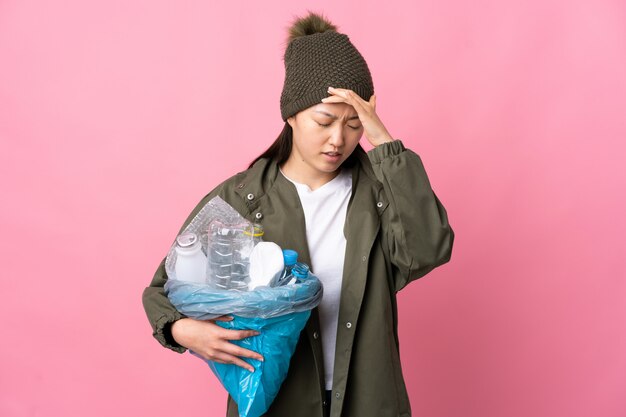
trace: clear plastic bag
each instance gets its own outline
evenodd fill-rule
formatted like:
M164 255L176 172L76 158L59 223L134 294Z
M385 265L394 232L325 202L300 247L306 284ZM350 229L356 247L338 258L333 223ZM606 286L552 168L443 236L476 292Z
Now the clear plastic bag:
M215 323L223 328L239 330L248 329L260 331L260 335L230 342L259 353L265 358L263 362L247 358L241 358L255 368L254 373L235 365L204 360L237 403L240 417L258 417L266 412L277 394L288 372L289 364L301 332L309 318L312 309L319 305L323 294L323 288L319 279L312 273L293 284L274 287L262 287L251 291L225 290L209 285L177 280L175 273L176 252L174 244L166 259L166 270L168 277L164 289L170 301L182 314L195 319L206 320L228 314L234 316L232 321L216 321ZM206 254L208 225L215 219L225 223L239 224L248 222L220 197L216 197L207 203L182 232L194 232L200 236ZM189 352L200 358L195 352Z
M318 278L310 272L308 277L295 284L258 288L252 291L223 290L214 288L206 284L201 284L170 279L165 283L165 290L169 299L179 312L187 316L202 320L212 319L223 315L232 314L247 318L269 318L311 310L320 303L323 292L322 285Z
M207 255L208 241L208 231L211 223L219 223L233 225L248 225L253 231L254 225L244 218L231 206L219 197L214 197L198 212L181 233L193 232L199 237L202 247L203 254ZM174 243L168 253L166 258L165 267L169 279L176 279L175 265L177 257ZM250 236L251 243L255 236Z

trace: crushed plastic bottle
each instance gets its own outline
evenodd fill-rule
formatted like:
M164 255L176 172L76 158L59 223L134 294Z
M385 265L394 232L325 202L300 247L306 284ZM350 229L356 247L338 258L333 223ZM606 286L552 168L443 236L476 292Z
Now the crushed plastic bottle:
M292 279L286 284L288 285L300 282L307 278L310 270L309 266L301 262L297 262L292 269L291 273Z
M309 267L304 263L297 261L298 257L298 253L296 251L289 249L284 249L283 252L285 268L277 279L272 284L272 286L279 286L291 284L308 277Z
M262 240L263 232L262 228L259 224L251 225L246 223L234 224L226 224L214 219L209 225L207 248L207 283L217 289L229 289L247 291L249 282L250 255L255 245Z

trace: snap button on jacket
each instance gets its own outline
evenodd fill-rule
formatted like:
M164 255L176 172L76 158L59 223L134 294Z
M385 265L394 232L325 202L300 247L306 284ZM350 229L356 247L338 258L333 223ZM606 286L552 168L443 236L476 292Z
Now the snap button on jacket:
M400 139L380 145L366 153L360 146L354 151L358 162L351 168L353 184L344 230L347 241L339 313L337 333L331 417L384 417L411 416L411 409L402 372L399 351L396 293L410 283L450 260L454 237L445 208L433 191L419 155L404 146ZM184 228L208 201L218 195L250 221L262 224L265 232L263 239L297 251L300 259L312 267L306 239L305 220L295 185L283 177L274 161L262 158L254 166L227 179L204 197L187 218L180 230ZM316 307L302 333L291 361L288 374L276 398L265 415L269 417L323 417L324 389L323 355L318 311ZM171 324L184 316L172 306L162 289L167 279L163 258L150 284L143 292L143 304L155 338L165 347L181 353L187 350L175 342L170 333ZM238 417L237 404L227 395L227 417Z

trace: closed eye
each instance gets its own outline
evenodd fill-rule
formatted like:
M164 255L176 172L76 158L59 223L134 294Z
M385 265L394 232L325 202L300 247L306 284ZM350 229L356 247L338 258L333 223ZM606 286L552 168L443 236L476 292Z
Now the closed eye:
M322 124L318 122L316 122L317 124L321 126L326 127L330 126L330 124ZM354 130L356 130L360 129L360 126L355 127L353 126L347 125Z

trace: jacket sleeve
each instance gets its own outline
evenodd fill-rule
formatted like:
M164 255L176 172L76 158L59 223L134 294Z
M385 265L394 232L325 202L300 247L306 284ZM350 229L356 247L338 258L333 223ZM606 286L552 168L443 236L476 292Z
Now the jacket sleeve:
M399 291L412 281L425 275L435 268L450 261L454 238L454 232L449 224L446 210L432 189L420 156L405 147L399 139L383 144L369 151L368 155L377 179L382 183L389 205L383 213L382 230L386 237L387 247L394 270L394 280L395 290Z
M170 329L172 323L186 316L176 310L176 308L171 304L164 291L164 285L168 278L165 269L165 256L158 267L149 286L144 289L142 296L142 301L144 309L153 331L153 336L165 347L180 353L184 353L187 349L180 345L173 339ZM179 235L206 203L219 194L224 184L222 183L203 198L196 206L189 215L179 230Z

